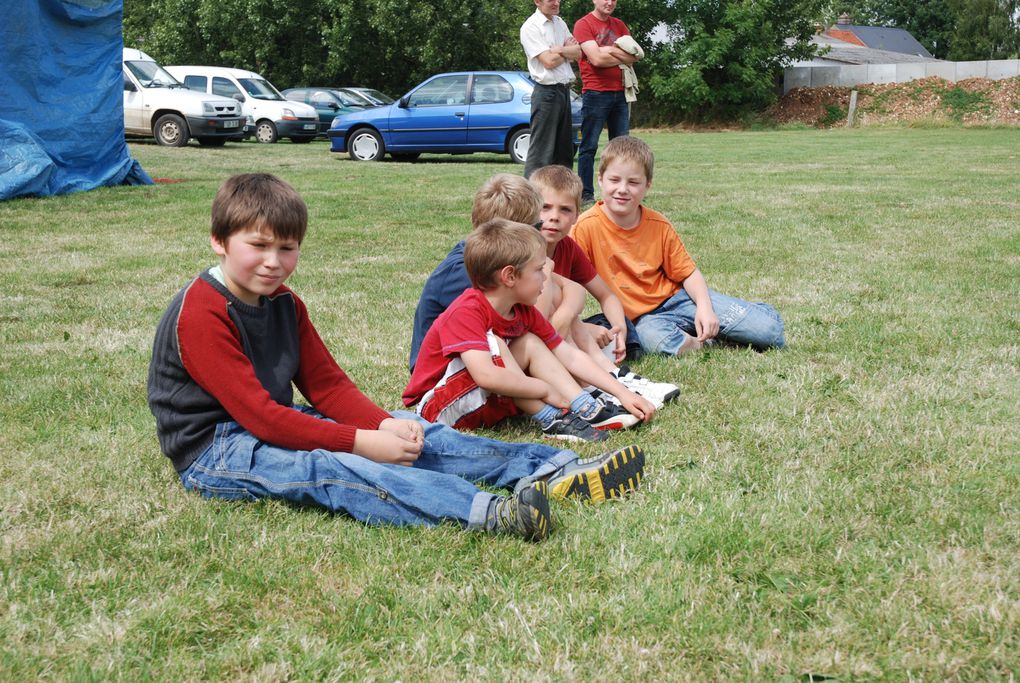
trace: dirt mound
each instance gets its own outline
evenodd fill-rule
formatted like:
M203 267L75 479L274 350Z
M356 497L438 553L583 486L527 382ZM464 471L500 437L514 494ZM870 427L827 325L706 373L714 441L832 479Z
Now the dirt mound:
M855 125L870 125L897 122L930 121L946 121L969 125L1005 124L1020 125L1020 77L1002 80L975 78L952 83L936 76L904 83L888 84L862 84L857 86L858 98ZM819 127L842 126L846 123L852 88L828 86L817 88L795 88L782 97L766 114L777 123L799 122Z

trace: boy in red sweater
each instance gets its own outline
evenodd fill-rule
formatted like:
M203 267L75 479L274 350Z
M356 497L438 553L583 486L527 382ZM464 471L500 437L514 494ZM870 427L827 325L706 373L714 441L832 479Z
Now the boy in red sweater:
M156 419L161 450L171 459L185 488L210 497L251 500L269 497L343 513L370 524L433 525L450 520L470 529L512 533L534 541L546 537L550 528L548 494L599 500L619 494L624 485L600 473L609 464L615 472L623 462L634 477L640 475L644 457L634 446L585 463L573 453L535 444L511 444L465 435L441 425L430 424L410 413L387 413L363 394L335 362L311 323L303 302L284 283L296 267L307 224L307 208L294 188L268 174L244 174L225 181L213 202L211 244L220 264L206 270L176 295L158 325L148 380L149 405ZM479 490L472 482L513 489L515 494L503 497ZM295 385L312 407L293 404Z

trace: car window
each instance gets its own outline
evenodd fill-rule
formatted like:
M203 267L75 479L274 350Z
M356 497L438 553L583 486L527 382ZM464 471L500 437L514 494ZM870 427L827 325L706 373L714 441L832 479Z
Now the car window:
M139 81L144 88L154 88L174 86L180 84L175 78L154 62L148 61L128 61L124 64L129 70Z
M335 99L329 92L319 90L313 92L309 101L310 104L322 107L326 107L331 104L335 104Z
M208 79L204 76L189 75L184 78L183 84L189 89L201 92L206 92Z
M248 78L242 78L237 80L248 94L257 99L264 100L284 100L285 98L268 82L262 79Z
M471 100L473 104L485 104L507 102L513 100L513 88L503 77L493 74L479 74L473 78Z
M307 91L306 89L292 89L283 93L288 99L304 102L306 97Z
M426 106L460 105L466 103L467 81L468 75L453 75L435 78L411 94L408 103L409 107Z
M212 93L218 95L228 97L233 97L234 95L241 94L241 92L233 82L226 78L222 77L214 77L212 84Z

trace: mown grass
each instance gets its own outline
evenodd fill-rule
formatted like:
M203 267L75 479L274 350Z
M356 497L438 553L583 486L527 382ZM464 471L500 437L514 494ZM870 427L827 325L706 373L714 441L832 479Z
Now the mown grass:
M309 203L312 226L292 285L303 295L326 342L357 382L381 405L394 408L405 382L410 321L422 281L467 228L472 193L492 172L521 170L498 156L426 157L419 163L358 164L329 154L324 143L171 150L136 143L131 150L152 175L182 182L0 203L6 287L0 298L0 423L0 679L506 680L1013 679L1020 667L1020 518L1018 514L1020 394L1020 195L1020 131L868 129L704 134L644 133L657 155L655 183L646 201L673 219L712 287L776 305L786 318L788 349L767 355L725 348L686 358L643 358L638 370L682 385L685 399L630 436L650 453L645 488L625 502L598 507L556 506L557 530L543 545L438 529L371 528L314 510L206 501L183 492L155 440L144 388L153 327L172 294L213 259L206 236L211 195L228 174L256 169L278 173L296 186ZM513 440L536 438L526 423L504 433Z

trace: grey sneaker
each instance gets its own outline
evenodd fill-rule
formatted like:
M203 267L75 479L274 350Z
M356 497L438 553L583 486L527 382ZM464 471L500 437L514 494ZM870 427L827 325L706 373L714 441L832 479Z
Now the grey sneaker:
M516 535L530 541L538 541L547 537L551 529L551 520L549 507L547 482L539 481L513 495L496 498L490 503L484 526L485 530L491 533L506 533Z
M645 460L644 452L639 446L631 445L588 460L578 459L566 465L548 479L549 496L560 498L574 497L593 502L599 502L613 498L618 498L638 487L642 476Z
M610 436L603 431L597 429L575 413L567 411L547 427L543 429L544 436L551 438L570 441L582 441L595 442L607 440Z
M600 399L596 400L601 404L601 408L592 418L584 418L586 421L598 430L610 430L625 429L634 426L640 422L639 418L633 415L619 404L614 402L607 402Z

